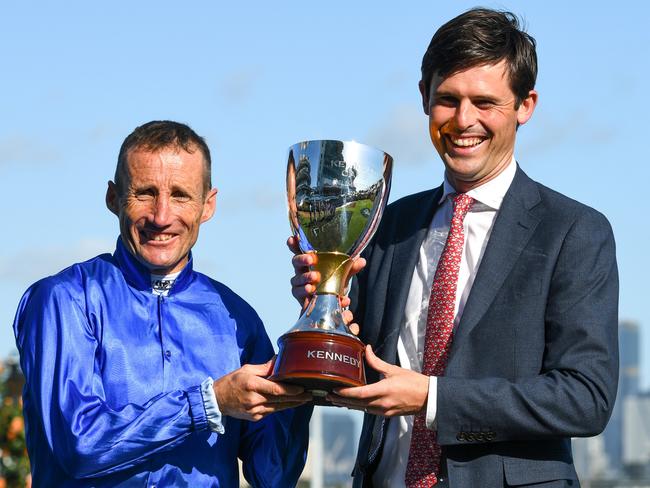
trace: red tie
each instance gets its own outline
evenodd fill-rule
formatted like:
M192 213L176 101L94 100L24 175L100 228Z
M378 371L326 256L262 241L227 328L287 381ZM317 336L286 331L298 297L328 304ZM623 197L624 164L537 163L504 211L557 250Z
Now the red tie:
M439 260L432 286L428 310L422 373L428 376L443 376L446 365L448 354L451 345L457 287L460 264L464 241L463 220L474 202L473 198L461 193L453 198L453 213L450 227L445 246ZM436 438L436 432L426 427L425 412L414 415L414 422L405 479L407 488L428 488L435 485L438 480L437 476L440 467L441 449Z

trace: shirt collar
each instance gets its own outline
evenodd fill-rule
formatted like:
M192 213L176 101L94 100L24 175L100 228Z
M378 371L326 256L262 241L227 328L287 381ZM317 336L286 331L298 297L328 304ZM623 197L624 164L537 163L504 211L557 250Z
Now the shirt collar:
M502 203L503 199L513 180L516 172L516 162L514 156L504 170L491 180L467 192L467 194L479 202L495 210L499 209ZM440 204L446 200L449 196L457 193L445 175L443 186L443 193L439 202Z
M114 257L127 282L133 287L141 291L151 291L151 272L131 254L123 243L121 237L118 237ZM193 258L191 252L190 253L188 262L175 280L173 285L169 293L170 296L181 291L187 287L193 276Z

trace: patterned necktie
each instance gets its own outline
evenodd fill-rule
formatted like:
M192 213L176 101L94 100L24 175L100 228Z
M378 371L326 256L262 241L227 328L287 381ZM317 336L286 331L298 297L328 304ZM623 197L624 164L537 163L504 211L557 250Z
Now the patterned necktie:
M473 198L461 193L453 197L453 213L449 233L436 270L431 291L428 311L422 373L428 376L443 376L446 365L448 353L451 345L457 287L461 256L464 242L463 220L474 202ZM436 484L440 466L441 450L436 438L436 432L426 427L426 413L422 412L414 416L414 423L405 478L407 488L428 488Z

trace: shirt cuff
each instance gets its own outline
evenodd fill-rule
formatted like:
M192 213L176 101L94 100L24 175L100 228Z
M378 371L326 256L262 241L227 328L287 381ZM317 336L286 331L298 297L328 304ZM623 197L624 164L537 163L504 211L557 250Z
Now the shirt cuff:
M225 431L222 421L222 415L219 408L213 386L214 380L209 376L205 381L201 383L201 392L203 400L203 404L206 414L208 426L211 431L223 434Z
M189 414L191 418L193 429L197 431L201 431L209 428L207 421L205 409L203 405L202 393L201 392L201 388L198 384L197 386L193 386L187 389L186 393L189 405Z
M436 430L437 428L436 416L437 412L437 376L429 376L429 385L428 398L426 412L426 425L428 429L432 430Z

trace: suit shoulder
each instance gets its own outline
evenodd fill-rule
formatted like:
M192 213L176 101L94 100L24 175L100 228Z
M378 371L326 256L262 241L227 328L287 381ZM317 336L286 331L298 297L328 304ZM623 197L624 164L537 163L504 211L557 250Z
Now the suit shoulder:
M424 205L430 205L433 197L440 190L437 188L419 192L402 197L388 205L385 211L385 218L391 218L399 215L406 210L413 208L419 208Z
M416 205L426 201L429 201L440 188L436 188L432 189L426 190L423 191L407 195L398 199L387 206L387 210L392 208L393 209L408 206Z
M557 217L563 216L573 222L579 221L584 225L590 225L604 228L611 229L611 225L605 215L592 207L567 196L540 183L535 182L540 194L541 201L545 207Z

